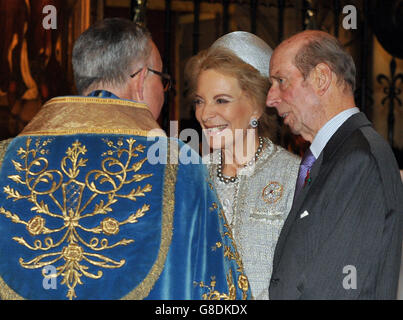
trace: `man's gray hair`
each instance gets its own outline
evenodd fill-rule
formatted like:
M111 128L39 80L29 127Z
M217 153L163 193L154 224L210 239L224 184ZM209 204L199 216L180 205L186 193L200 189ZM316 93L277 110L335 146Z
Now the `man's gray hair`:
M294 62L295 66L299 69L305 80L313 68L320 63L326 63L336 75L339 83L343 82L349 86L352 92L354 92L355 88L356 67L352 57L349 53L347 53L338 40L332 36L322 32L319 34L315 35L314 39L311 39L301 46L295 57Z
M130 20L118 18L109 18L95 24L80 35L74 45L72 59L73 69L76 87L79 93L82 94L93 85L99 84L103 84L115 86L122 85L127 81L131 74L135 72L134 67L140 68L143 67L150 56L151 52L151 35L147 29L136 24Z

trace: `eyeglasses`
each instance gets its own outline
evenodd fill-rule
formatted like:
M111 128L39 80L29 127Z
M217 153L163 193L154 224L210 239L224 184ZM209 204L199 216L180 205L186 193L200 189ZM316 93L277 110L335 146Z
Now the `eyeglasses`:
M161 77L161 79L163 87L164 92L166 92L170 90L171 88L171 78L169 74L164 73L154 70L150 68L147 68L147 70ZM133 78L143 69L141 69L130 75L131 78Z

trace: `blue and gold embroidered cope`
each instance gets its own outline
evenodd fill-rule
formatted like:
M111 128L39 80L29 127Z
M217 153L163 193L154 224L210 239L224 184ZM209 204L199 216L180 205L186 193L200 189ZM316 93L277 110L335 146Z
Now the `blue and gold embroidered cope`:
M153 164L147 159L147 152L153 142L142 136L123 134L68 134L64 135L36 135L20 136L12 140L4 157L0 170L0 299L243 299L251 297L248 283L230 231L203 165ZM170 138L161 137L167 146L164 152L169 156Z

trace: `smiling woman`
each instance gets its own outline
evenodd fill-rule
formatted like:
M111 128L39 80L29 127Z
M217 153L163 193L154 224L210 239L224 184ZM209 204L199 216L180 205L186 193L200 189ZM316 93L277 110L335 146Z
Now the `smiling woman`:
M207 164L210 176L213 181L224 209L228 225L232 228L235 240L255 299L268 299L268 288L271 275L273 254L279 233L291 207L299 162L298 158L273 143L270 138L276 129L276 123L267 115L265 103L269 84L268 78L271 49L264 41L252 34L245 32L232 32L219 39L208 49L191 58L186 67L185 73L193 101L196 117L202 128L205 137L213 152L204 156L203 161Z
M237 139L242 139L247 130L235 130L238 129L246 129L249 127L251 118L259 118L262 113L261 108L258 108L256 103L252 102L240 87L236 78L216 71L213 69L209 69L202 72L199 77L194 101L196 117L204 130L204 132L209 139L209 143L215 150L222 146L226 149L230 149ZM245 146L247 151L253 155L255 147L255 143L250 143ZM239 161L236 152L234 155L235 159L227 158L229 160ZM224 139L220 138L224 135Z

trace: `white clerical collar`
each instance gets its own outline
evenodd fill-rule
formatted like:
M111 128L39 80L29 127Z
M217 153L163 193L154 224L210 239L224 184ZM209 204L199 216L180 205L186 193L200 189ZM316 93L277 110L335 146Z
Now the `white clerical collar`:
M315 157L317 159L324 148L330 139L342 124L349 118L353 115L361 111L356 107L354 107L341 112L328 121L318 132L311 144L310 149L312 153Z

